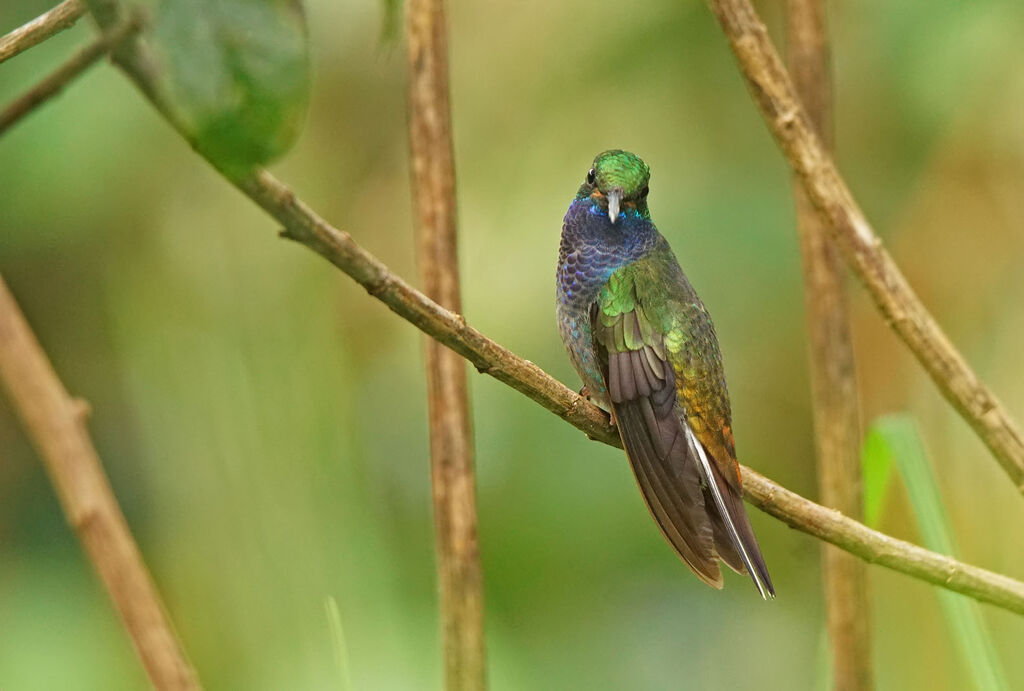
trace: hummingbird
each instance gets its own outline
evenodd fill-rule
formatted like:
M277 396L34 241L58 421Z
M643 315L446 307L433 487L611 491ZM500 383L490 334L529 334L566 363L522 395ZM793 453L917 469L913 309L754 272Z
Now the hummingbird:
M611 414L647 507L667 541L699 579L717 589L724 587L719 560L739 573L748 573L764 600L775 597L774 588L741 498L741 476L731 428L731 411L719 344L711 317L682 270L674 253L653 222L648 206L650 170L641 158L625 150L608 150L596 156L563 219L556 279L557 320L562 340L585 386L581 392Z

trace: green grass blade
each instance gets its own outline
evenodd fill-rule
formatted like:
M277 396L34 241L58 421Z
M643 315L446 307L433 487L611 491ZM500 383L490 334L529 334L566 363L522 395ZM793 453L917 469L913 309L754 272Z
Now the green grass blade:
M813 688L823 691L833 691L834 687L834 675L827 626L822 626L819 636L818 649L816 654L815 675L815 682Z
M879 434L869 434L864 443L861 461L863 490L863 512L864 523L871 528L878 527L886 495L893 473L892 455L884 438Z
M887 454L896 464L903 478L918 524L924 544L928 549L951 556L956 556L955 544L942 502L935 474L913 420L909 415L887 415L877 419L870 428L865 444L865 457L887 450ZM976 602L949 591L937 589L939 604L956 644L969 670L976 688L983 690L1008 691L1010 687L986 625Z
M353 691L347 646L344 635L344 631L341 620L340 612L334 597L328 596L325 600L325 608L329 625L332 645L341 683L341 691Z

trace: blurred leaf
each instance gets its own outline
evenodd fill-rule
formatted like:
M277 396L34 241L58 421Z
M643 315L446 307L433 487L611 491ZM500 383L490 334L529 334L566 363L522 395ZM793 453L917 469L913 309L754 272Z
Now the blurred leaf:
M340 688L346 691L352 691L353 687L350 669L348 651L339 609L334 596L328 596L325 601L325 607L329 625L332 645L341 683Z
M147 35L162 72L164 95L180 125L188 132L197 150L237 177L283 154L296 139L305 116L310 83L307 33L301 4L296 0L158 0L151 32Z
M951 556L957 556L955 546L933 470L913 419L907 415L889 415L876 419L869 430L865 446L865 456L886 452L896 463L903 477L925 546L931 550ZM976 688L986 690L1001 690L1010 688L990 635L976 602L943 589L938 589L937 594L941 608L957 645L967 664Z
M868 527L877 528L886 494L892 475L892 458L885 440L879 434L869 434L864 443L861 459L863 490L863 500L864 522Z
M401 0L381 0L383 8L383 12L381 26L381 43L386 45L396 43L400 37L402 2Z
M818 646L816 655L815 674L815 682L813 688L823 691L831 691L834 687L834 673L829 642L828 630L826 625L822 625L820 630Z

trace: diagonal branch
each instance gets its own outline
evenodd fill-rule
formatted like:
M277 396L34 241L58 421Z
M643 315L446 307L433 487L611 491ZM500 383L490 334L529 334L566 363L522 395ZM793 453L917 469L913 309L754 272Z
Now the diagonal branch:
M0 135L21 119L47 100L60 92L67 84L140 28L140 21L136 18L132 18L113 27L99 38L81 50L53 72L12 102L0 112Z
M300 243L319 254L365 288L368 293L428 335L460 354L478 369L517 390L598 441L622 448L617 433L602 410L570 390L533 363L524 359L470 327L462 316L442 308L388 269L386 265L353 241L350 235L330 225L294 195L292 191L266 171L258 171L248 178L237 181L225 174L226 178L285 228L281 235ZM872 563L876 563L932 584L1024 615L1024 582L966 564L875 531L831 509L825 508L788 490L744 466L744 495L748 501L794 528L831 543ZM114 53L114 59L147 98L174 125L143 63L136 62L139 51L128 49ZM117 20L115 0L89 0L98 6L101 26Z
M757 106L809 198L825 220L827 230L862 283L867 288L883 315L925 368L942 393L990 449L1019 491L1024 493L1024 437L1004 407L982 383L920 301L872 229L817 135L763 24L748 0L708 0L731 46Z
M1 63L44 41L63 30L70 27L86 12L86 8L82 0L66 0L58 6L0 38L0 63Z
M446 689L450 691L481 691L486 687L483 588L477 529L474 458L465 361L459 355L429 337L424 339L431 454L431 477L439 577L442 636ZM406 36L408 47L408 95L411 180L416 220L417 252L424 292L432 299L458 313L461 309L457 246L455 180L448 79L447 32L443 0L410 0L406 7Z
M810 344L810 367L820 502L858 520L862 514L862 486L859 454L860 436L857 389L842 262L823 222L797 181L793 181L804 276L805 298ZM870 615L866 564L833 546L823 544L823 573L826 615L833 665L833 688L837 691L869 691L874 688L871 660ZM786 12L788 58L794 81L825 146L831 145L833 126L825 0L788 0Z
M464 318L439 306L396 275L343 232L330 225L296 197L291 190L264 171L237 186L284 227L283 235L314 250L359 283L373 296L420 329L469 360L479 370L516 389L598 441L621 448L619 437L605 413L533 364L491 340L467 324ZM827 541L863 559L1024 615L1024 583L966 564L872 530L832 509L824 508L784 488L745 466L743 472L745 497L757 507L797 529Z
M153 685L160 690L184 691L199 689L199 684L175 635L162 603L106 477L85 425L88 405L70 396L62 385L5 283L0 277L0 378L17 413L40 455L56 489L68 521L78 536L119 612Z
M1024 582L970 565L876 531L834 510L816 504L778 485L751 469L743 468L744 493L748 501L770 515L803 532L826 541L870 563L877 564L944 588L1019 614L1024 615Z
M596 440L621 448L621 441L606 414L537 367L469 326L463 317L442 308L393 273L383 263L352 240L350 236L327 223L270 174L263 171L237 186L286 229L281 234L312 249L366 288L367 292L424 332L469 360L477 369L514 388ZM823 507L786 489L744 465L744 497L754 505L792 527L833 544L869 562L876 563L930 583L1024 615L1024 583L959 561L875 531L835 510Z

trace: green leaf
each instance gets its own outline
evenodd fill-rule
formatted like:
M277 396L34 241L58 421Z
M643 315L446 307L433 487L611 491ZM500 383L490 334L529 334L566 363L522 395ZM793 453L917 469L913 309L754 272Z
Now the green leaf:
M862 452L861 463L863 490L863 512L864 522L868 527L877 528L880 520L886 494L893 474L892 457L886 444L881 435L869 434L865 441Z
M822 625L819 633L818 648L816 653L815 674L815 680L811 688L823 691L831 691L835 688L834 679L834 671L829 643L829 639L828 630L826 625Z
M325 608L329 626L332 646L337 667L342 691L350 691L354 688L352 683L347 645L342 624L340 612L334 596L328 596L325 600Z
M283 154L295 140L304 121L310 83L307 33L300 3L292 0L157 0L150 29L144 37L152 49L162 89L162 95L178 125L188 134L195 148L230 175L241 176Z
M381 44L392 44L398 41L401 34L401 23L402 0L382 0Z
M864 459L873 454L884 453L894 460L902 475L914 511L924 544L928 549L951 556L956 556L955 544L932 467L913 419L907 415L890 415L876 419L869 430L865 445ZM958 648L966 663L976 688L987 690L1001 690L1010 688L997 653L977 603L973 600L943 589L936 590L940 606Z

